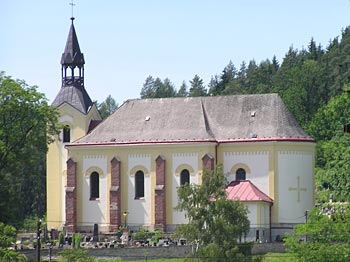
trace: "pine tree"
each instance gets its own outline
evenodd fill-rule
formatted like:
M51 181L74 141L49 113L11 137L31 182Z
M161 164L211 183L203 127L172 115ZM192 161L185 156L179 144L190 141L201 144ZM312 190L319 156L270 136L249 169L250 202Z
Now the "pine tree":
M207 91L205 87L204 88L203 80L196 74L192 80L190 82L191 86L189 92L189 96L192 97L205 96L207 95Z
M142 99L147 98L154 98L156 97L156 93L155 82L154 78L151 75L147 77L144 84L143 83L143 88L141 90L140 95Z
M185 81L183 81L182 84L179 89L176 96L179 97L186 97L188 96L187 85Z

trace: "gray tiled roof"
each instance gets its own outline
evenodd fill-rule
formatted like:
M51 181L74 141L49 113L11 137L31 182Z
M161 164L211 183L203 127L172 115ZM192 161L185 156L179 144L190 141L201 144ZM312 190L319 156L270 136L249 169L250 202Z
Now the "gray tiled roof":
M98 126L89 134L73 143L72 145L85 144L114 144L147 143L202 142L208 141L225 142L248 141L287 140L314 141L302 129L277 94L264 94L260 95L247 95L204 97L178 98L142 99L128 100L113 114Z
M62 86L59 92L53 102L52 105L58 107L65 103L66 103L77 109L79 111L85 114L88 112L93 103L91 99L86 91L84 87L66 86Z

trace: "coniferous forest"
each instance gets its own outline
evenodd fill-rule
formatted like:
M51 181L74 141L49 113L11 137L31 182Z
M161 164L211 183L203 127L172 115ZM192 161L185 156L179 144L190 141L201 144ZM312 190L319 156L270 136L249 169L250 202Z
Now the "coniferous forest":
M247 94L278 93L303 128L317 143L317 154L315 174L316 192L316 201L321 202L328 201L331 193L334 201L350 201L350 147L350 33L350 28L346 28L341 32L341 36L329 41L328 46L323 47L312 38L305 49L299 50L290 47L282 61L278 61L275 56L258 63L253 59L247 63L243 61L239 66L235 65L230 61L220 75L213 76L207 86L197 74L188 82L184 81L177 90L169 78L163 80L149 76L145 81L140 94L141 98L152 98L169 97L230 95Z

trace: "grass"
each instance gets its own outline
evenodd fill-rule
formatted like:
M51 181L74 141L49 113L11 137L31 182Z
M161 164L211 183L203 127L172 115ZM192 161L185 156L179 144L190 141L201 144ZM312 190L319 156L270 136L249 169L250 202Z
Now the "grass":
M97 259L94 261L99 262L141 262L146 261L146 259L134 260L113 259ZM186 261L182 258L177 258L167 259L164 258L160 259L147 259L147 262L183 262ZM62 262L67 260L59 259L60 260L53 259L52 262ZM49 261L47 260L40 260L43 261Z
M293 257L291 253L268 253L263 256L264 257L263 262L297 262L297 260ZM165 259L167 258L163 258L161 259L147 259L147 262L183 262L186 260L183 258L173 258ZM98 262L141 262L146 261L146 259L134 260L113 259L99 259L95 261ZM51 260L54 261L58 261L60 262L64 260Z
M264 257L263 262L295 262L297 261L293 256L291 253L268 253L264 255Z
M99 262L141 262L146 261L146 259L132 260L114 259L97 259L94 261ZM160 259L147 259L147 262L183 262L186 260L183 258L175 258L169 259L164 258ZM62 262L67 260L61 259L52 259L52 262ZM45 259L43 260L40 261L49 261Z

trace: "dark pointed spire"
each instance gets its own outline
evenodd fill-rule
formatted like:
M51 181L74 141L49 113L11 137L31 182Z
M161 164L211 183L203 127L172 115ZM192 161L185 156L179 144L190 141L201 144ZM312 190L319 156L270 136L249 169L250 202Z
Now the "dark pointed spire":
M65 48L63 55L62 53L61 64L64 65L77 67L75 66L83 66L85 63L83 53L81 53L79 45L78 40L74 26L74 17L71 18L72 21Z
M86 90L84 86L84 66L85 62L83 54L80 49L77 36L75 30L73 20L74 22L74 17L71 18L72 21L66 44L61 60L62 80L62 86L60 91L54 100L53 105L58 106L64 103L67 103L85 114L89 111L93 103Z

